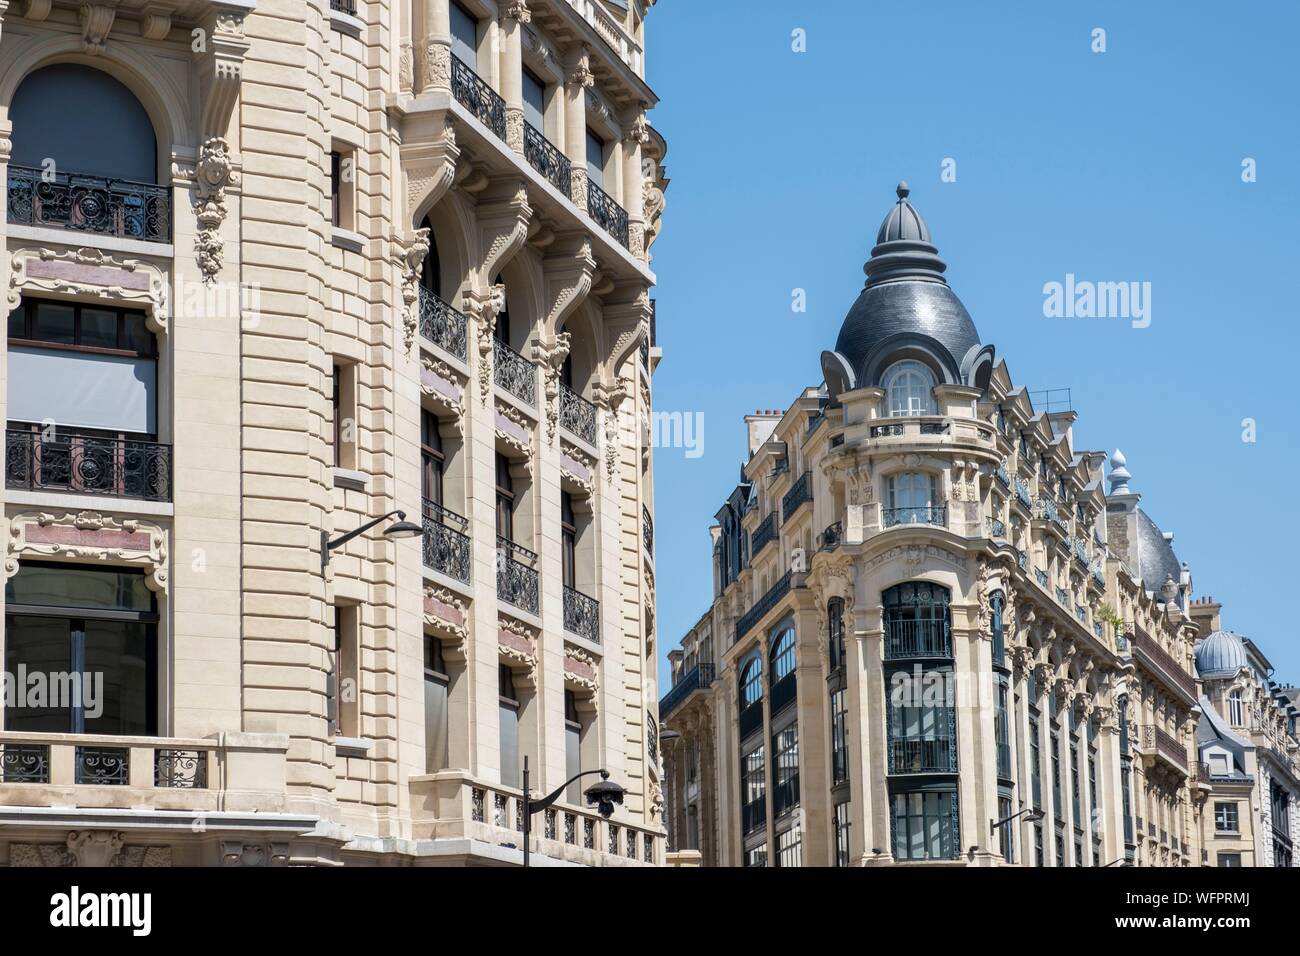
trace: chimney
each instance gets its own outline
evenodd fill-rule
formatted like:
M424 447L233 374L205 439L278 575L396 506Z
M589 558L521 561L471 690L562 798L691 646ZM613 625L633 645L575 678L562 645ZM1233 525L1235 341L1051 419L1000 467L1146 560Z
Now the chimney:
M1222 605L1215 602L1211 596L1194 600L1190 605L1190 616L1199 629L1202 638L1216 631L1220 630L1220 613Z

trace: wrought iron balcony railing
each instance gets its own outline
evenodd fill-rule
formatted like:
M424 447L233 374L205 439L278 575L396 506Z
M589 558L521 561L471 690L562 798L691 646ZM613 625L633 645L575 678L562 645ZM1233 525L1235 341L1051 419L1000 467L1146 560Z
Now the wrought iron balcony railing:
M1022 477L1016 475L1013 480L1016 499L1027 509L1032 510L1032 498L1029 485Z
M995 474L997 479L1004 488L1010 489L1011 485L1010 477L1005 460L998 465Z
M598 601L567 585L563 589L563 622L565 630L584 638L596 644L600 644L600 614Z
M513 543L504 537L497 536L497 593L500 600L531 613L537 613L539 606L539 577L536 553Z
M208 767L208 752L199 750L158 749L154 753L155 787L174 789L206 789L208 785L207 775Z
M777 537L777 513L773 511L756 527L751 537L750 553L751 561L761 552L763 548Z
M330 0L330 7L332 11L355 16L357 11L356 4L356 0Z
M944 622L933 620L917 620L913 618L886 621L884 655L884 660L901 660L921 658L952 658L951 630Z
M1170 734L1161 728L1147 725L1143 730L1143 738L1144 748L1162 756L1186 772L1189 768L1188 758L1186 746L1180 742Z
M494 382L503 389L530 406L536 406L536 365L499 340L494 340Z
M654 552L653 548L654 544L654 529L653 520L648 508L643 503L642 512L642 539L643 545L647 553L653 556Z
M870 427L869 434L871 438L894 437L900 437L904 435L904 425L900 423L889 423Z
M571 195L571 164L568 158L557 148L538 130L530 124L524 123L524 155L529 164L567 198Z
M1040 586L1042 586L1045 590L1049 585L1049 578L1046 572L1040 568L1035 568L1034 570L1035 578Z
M1018 565L1021 570L1028 570L1028 556L1026 552L1022 550L1017 550L1017 561Z
M6 743L0 746L0 783L34 783L45 784L50 782L50 759L49 746L44 744L24 744Z
M147 440L87 434L55 427L53 435L46 437L38 425L7 428L6 435L5 482L8 489L35 491L58 491L156 501L171 501L172 450L170 445Z
M931 739L894 739L889 741L888 754L889 761L888 774L951 772L957 771L957 752L954 739L950 737L938 737Z
M457 57L452 55L452 95L481 122L499 138L504 141L506 137L506 109L504 100L470 67Z
M595 446L597 439L597 420L596 407L580 395L561 383L559 399L559 426L590 445Z
M696 690L709 688L716 677L715 664L711 662L704 662L697 665L680 677L678 681L660 701L659 706L660 719L666 721L669 717L685 700L688 696Z
M783 520L788 520L804 503L812 501L812 480L810 471L806 471L798 477L782 499L782 510Z
M900 525L915 525L922 524L942 526L946 525L946 506L920 506L882 509L883 527L888 528Z
M75 782L79 785L105 785L126 786L129 782L129 748L79 746L75 748Z
M789 592L791 584L791 572L786 572L754 605L749 611L736 621L734 640L738 641L746 635L757 623L769 611Z
M1140 660L1144 659L1148 667L1162 673L1167 680L1194 699L1198 696L1194 679L1160 644L1141 629L1132 625L1132 636L1134 648Z
M170 190L167 186L75 173L47 173L41 169L10 164L8 168L8 224L54 228L166 244L171 238Z
M1004 522L997 518L990 518L988 525L989 537L996 539L1003 539L1006 535L1006 530Z
M818 551L832 551L838 548L843 540L843 524L840 520L827 527L818 537L817 545Z
M428 499L423 499L423 562L425 566L438 571L464 583L469 583L471 574L471 541L468 535L468 523L466 518L451 511Z
M467 361L467 316L422 286L419 289L419 332L422 337L438 345L450 354L463 361Z
M592 219L626 248L629 244L629 225L627 212L597 184L588 180L588 212Z

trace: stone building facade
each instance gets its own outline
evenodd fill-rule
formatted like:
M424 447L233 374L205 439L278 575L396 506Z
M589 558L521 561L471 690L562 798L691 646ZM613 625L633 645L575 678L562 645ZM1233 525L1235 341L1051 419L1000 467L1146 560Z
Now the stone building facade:
M1300 844L1300 693L1273 680L1273 667L1253 640L1220 627L1221 605L1209 598L1195 603L1191 611L1205 636L1196 649L1196 666L1203 688L1197 736L1198 760L1212 785L1212 806L1203 817L1207 853L1212 866L1300 867L1296 849Z
M108 0L0 2L0 155L9 183L4 243L10 314L2 366L6 407L5 673L99 675L100 693L8 701L0 725L0 863L406 864L519 862L523 761L535 796L563 785L576 770L606 769L627 795L609 820L584 804L581 780L533 823L535 861L639 866L662 859L655 678L652 473L645 431L653 363L650 253L663 207L665 142L646 120L657 99L644 80L644 17L654 0Z
M715 601L671 656L674 684L660 701L660 719L676 734L666 746L670 862L712 865L1198 865L1204 855L1202 817L1210 787L1195 763L1196 689L1191 573L1133 492L1123 458L1077 447L1074 411L1055 394L1033 394L1015 383L947 283L936 245L903 184L865 265L866 285L843 323L835 348L822 354L823 385L805 390L787 410L748 416L749 456L714 525Z

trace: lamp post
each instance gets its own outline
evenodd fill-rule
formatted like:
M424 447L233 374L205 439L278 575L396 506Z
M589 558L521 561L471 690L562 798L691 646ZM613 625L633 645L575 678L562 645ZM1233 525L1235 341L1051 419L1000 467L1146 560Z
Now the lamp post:
M391 539L397 539L413 537L423 533L422 527L412 522L406 521L405 511L395 510L370 521L355 529L331 540L328 532L321 530L320 535L321 559L321 571L323 575L330 559L330 552L355 538L389 518L396 517L398 520L383 530L383 535Z
M1022 816L1026 816L1029 821L1035 823L1040 821L1045 818L1045 813L1042 809L1035 807L1029 807L1007 817L997 821L990 820L990 838L994 835L997 829L1017 819ZM1008 844L1013 849L1013 845Z
M533 800L530 795L528 758L525 754L523 765L523 867L530 867L530 839L532 815L553 805L572 782L588 775L599 774L603 781L592 786L585 793L588 803L597 806L598 812L607 819L613 814L615 804L623 803L624 788L617 784L609 782L609 773L605 769L581 771L544 798Z

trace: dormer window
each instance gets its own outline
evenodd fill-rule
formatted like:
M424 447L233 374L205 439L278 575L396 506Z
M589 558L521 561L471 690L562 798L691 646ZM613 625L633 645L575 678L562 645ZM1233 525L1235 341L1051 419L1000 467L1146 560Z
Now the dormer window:
M886 408L889 417L905 417L938 414L933 394L936 378L929 368L919 361L906 360L894 364L886 372L882 380L882 386L886 394Z

